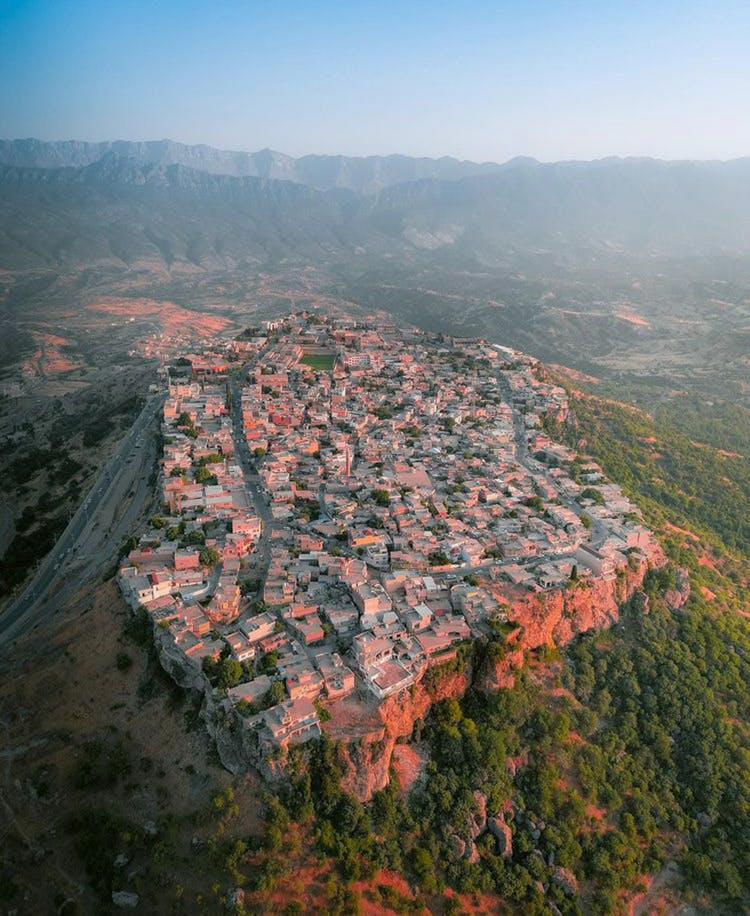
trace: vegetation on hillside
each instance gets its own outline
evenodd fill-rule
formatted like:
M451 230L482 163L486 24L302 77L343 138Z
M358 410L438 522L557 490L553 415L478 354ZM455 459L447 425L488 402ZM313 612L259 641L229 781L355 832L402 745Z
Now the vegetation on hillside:
M424 780L404 798L394 781L364 807L340 788L346 762L341 750L324 738L306 755L295 754L290 790L282 795L284 816L312 831L320 854L332 858L345 885L388 868L405 874L426 898L451 886L462 893L496 895L525 913L547 912L550 901L563 914L624 912L627 901L670 861L679 862L680 895L710 902L714 911L739 912L750 900L750 789L746 778L750 763L750 630L737 611L748 603L745 556L750 544L746 508L750 478L745 460L704 447L664 418L657 424L645 413L600 399L575 398L576 427L554 430L600 461L608 474L623 485L658 530L673 561L690 569L694 589L687 606L675 612L664 600L664 592L674 585L673 566L649 574L644 587L649 601L638 598L624 611L622 627L582 637L561 652L556 662L531 660L514 688L489 694L472 688L461 701L447 700L437 705L414 734L430 752ZM503 856L503 845L486 828L473 838L471 826L478 814L477 792L486 800L486 813L500 815L512 832L512 856ZM248 883L266 886L272 855ZM464 844L468 850L475 838L476 856L456 855Z

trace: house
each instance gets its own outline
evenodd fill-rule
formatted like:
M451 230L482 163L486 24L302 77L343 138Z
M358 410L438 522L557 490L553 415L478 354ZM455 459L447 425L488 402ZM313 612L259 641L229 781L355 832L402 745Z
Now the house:
M260 675L248 682L237 685L228 689L227 694L233 705L243 701L252 704L257 704L268 692L272 683L271 679L266 675Z
M196 549L185 548L176 550L174 556L174 566L175 570L197 569L200 567L199 551Z
M317 613L293 621L292 627L306 645L310 645L322 641L325 637L325 632Z
M415 673L406 667L399 660L392 658L387 658L375 664L369 665L363 671L365 682L378 699L384 699L389 696L405 689L415 681Z
M390 599L380 583L373 581L368 581L355 585L351 590L352 598L355 604L361 613L376 613L385 611L390 609L392 605Z
M249 640L245 634L239 630L225 635L224 638L231 651L232 657L241 662L248 661L254 658L256 654L256 643Z
M307 697L313 700L320 696L324 688L324 680L321 674L315 670L309 664L289 674L286 678L286 685L289 696L293 699L300 697Z
M393 640L387 637L377 637L369 633L362 633L353 638L353 650L355 658L360 668L364 670L367 666L391 657L394 652L394 645Z
M321 735L320 722L313 702L305 696L291 699L262 713L261 717L263 722L266 742L284 747L293 744L301 743Z
M577 563L585 568L590 570L596 575L605 578L613 578L615 575L615 565L612 558L605 556L587 544L581 544L575 552L575 558Z
M355 688L355 675L343 662L338 653L322 653L316 654L315 661L323 678L326 692L330 699L339 699L351 694Z
M427 605L421 603L409 609L404 616L407 629L412 633L416 633L429 627L433 617L433 613Z
M245 636L249 643L256 643L269 636L274 633L276 622L276 618L269 613L265 612L257 615L243 618L238 623L239 629Z

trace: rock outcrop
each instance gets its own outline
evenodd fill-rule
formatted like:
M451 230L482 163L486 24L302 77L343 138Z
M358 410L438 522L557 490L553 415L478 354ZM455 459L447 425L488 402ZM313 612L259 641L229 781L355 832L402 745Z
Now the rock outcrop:
M512 855L512 834L511 829L502 816L498 814L487 819L487 830L496 838L499 852L503 857L507 858Z
M572 896L578 894L578 882L575 876L570 870L560 867L553 867L551 871L551 881L563 890L565 894Z
M522 666L527 651L546 645L564 646L577 635L592 629L607 628L618 621L621 607L640 587L649 565L643 562L633 569L628 568L616 578L608 579L599 578L551 591L529 595L513 603L507 614L518 626L507 638L507 649L502 659L485 667L480 677L480 685L487 690L513 687L514 673Z
M691 589L688 570L681 568L676 571L676 583L675 588L667 590L664 597L667 604L672 610L677 610L683 607L687 602L690 595Z
M458 860L464 858L466 851L467 844L459 835L454 833L450 836L449 840L454 857Z
M437 679L436 685L428 688L423 681L402 692L387 698L378 708L378 717L383 725L370 735L344 744L349 763L344 779L344 788L365 802L388 783L392 755L397 740L411 736L418 721L424 718L433 704L443 699L462 697L470 682L470 670L459 673L454 672Z

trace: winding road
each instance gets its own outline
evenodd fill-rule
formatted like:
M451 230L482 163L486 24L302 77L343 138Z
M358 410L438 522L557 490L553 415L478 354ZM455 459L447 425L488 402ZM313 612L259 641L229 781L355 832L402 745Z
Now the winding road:
M149 482L156 457L154 426L164 401L164 393L149 398L126 436L100 473L93 486L52 549L42 562L30 583L0 613L0 645L7 645L51 615L73 594L113 561L122 542L129 533L151 494Z
M233 376L231 383L231 415L233 426L233 436L235 447L235 456L243 472L246 489L252 498L256 513L262 520L262 532L257 548L261 571L265 572L270 562L270 531L274 524L274 520L264 496L261 482L244 430L241 401L242 387L239 380L246 378L250 367L246 363L239 373Z

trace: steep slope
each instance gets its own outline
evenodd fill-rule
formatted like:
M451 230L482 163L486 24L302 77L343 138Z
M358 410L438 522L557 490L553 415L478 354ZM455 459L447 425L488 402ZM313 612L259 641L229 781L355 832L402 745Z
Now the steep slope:
M185 264L203 268L248 266L297 254L318 262L338 251L349 250L357 243L357 232L349 226L345 235L340 232L353 203L347 192L321 193L300 184L249 177L237 178L196 171L180 166L141 165L109 155L87 167L59 169L0 168L0 260L6 268L115 263L134 265L159 262L171 269Z
M507 248L564 250L572 257L587 249L655 255L691 255L750 250L750 158L728 162L667 162L645 159L609 159L589 163L573 162L546 164L525 160L511 162L494 174L446 182L429 180L383 189L369 204L371 215L378 225L425 249L454 245L492 264Z

